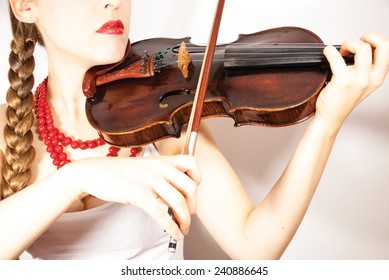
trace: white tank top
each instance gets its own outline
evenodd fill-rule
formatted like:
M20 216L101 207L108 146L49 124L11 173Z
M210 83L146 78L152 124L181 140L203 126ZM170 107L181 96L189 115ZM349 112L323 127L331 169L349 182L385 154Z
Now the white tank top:
M65 260L66 259L145 259L149 260L156 259L183 259L183 242L178 242L176 253L173 254L168 251L169 236L157 223L140 208L130 205L109 202L99 206L85 211L65 213L60 216L26 251L35 259ZM148 145L143 156L153 156L158 155L154 145Z

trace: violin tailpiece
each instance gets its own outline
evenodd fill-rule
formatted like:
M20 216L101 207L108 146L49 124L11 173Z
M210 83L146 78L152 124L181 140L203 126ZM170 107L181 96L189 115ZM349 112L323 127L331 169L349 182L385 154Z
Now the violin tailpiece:
M109 83L115 81L123 79L140 78L145 78L149 77L154 76L154 60L155 56L149 56L147 55L140 60L139 60L129 65L122 69L107 73L101 75L96 78L96 84L97 86Z

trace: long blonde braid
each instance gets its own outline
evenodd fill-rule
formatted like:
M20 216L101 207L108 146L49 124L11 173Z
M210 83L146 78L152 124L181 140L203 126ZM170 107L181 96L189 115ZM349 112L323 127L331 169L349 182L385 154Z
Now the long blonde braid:
M2 178L0 198L5 198L26 187L30 181L31 175L31 165L35 157L35 151L32 145L33 139L33 135L31 129L34 122L33 107L34 100L33 99L32 89L34 85L34 79L33 72L35 65L33 54L37 42L43 43L39 32L34 24L25 23L18 21L10 9L11 25L13 36L9 58L10 69L8 75L10 86L7 92L6 124L4 128L4 138L7 145L4 155L2 170Z

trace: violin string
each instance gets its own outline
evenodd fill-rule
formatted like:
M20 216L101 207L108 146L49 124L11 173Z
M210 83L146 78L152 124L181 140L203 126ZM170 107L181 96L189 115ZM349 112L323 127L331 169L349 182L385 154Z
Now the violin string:
M323 54L324 44L315 43L301 44L297 43L275 44L250 44L250 45L242 43L234 43L234 50L236 49L232 60L236 62L246 62L251 61L254 59L260 59L265 63L267 59L273 62L281 61L285 63L285 59L293 59L297 61L306 60L321 62L325 60ZM164 57L160 65L156 66L155 69L163 68L177 63L177 54L174 50L178 49L178 46L169 48L169 51L164 51L165 54L170 53L170 56ZM196 45L188 44L187 47L188 51L192 57L192 62L201 62L203 59L203 55L204 47ZM224 56L225 51L224 47L221 49L216 49L214 62L225 62L230 60ZM244 52L239 52L239 47L244 47L246 51ZM291 51L286 51L285 48L293 49ZM247 49L251 49L255 51L248 52ZM264 53L264 46L267 46Z
M288 50L291 52L296 52L298 53L303 52L302 50L317 52L322 52L326 45L322 43L279 43L275 44L267 43L254 44L242 43L234 43L227 45L219 45L215 51L220 51L220 47L224 50L227 46L227 48L232 48L235 50L246 49L261 50L260 53L267 52L275 52L279 53L281 49ZM187 48L190 54L199 53L204 53L205 48L206 47L192 44L187 44ZM165 49L178 54L179 45L178 45ZM341 46L336 45L337 49Z
M286 63L285 62L285 58L276 58L272 57L274 58L265 58L267 59L261 58L261 60L262 64L266 65L267 64L276 64L274 65ZM247 59L243 58L241 59L214 59L214 62L250 62L254 61L251 59ZM173 66L177 65L177 60L171 60L171 61L167 63L165 62L159 65L155 66L155 70L161 69L170 66L174 65ZM309 60L305 61L306 63L311 62L315 62L320 63L325 61L322 56L317 58L309 58ZM291 63L297 63L298 65L298 62L303 63L303 59L298 60L296 59L293 61L288 61ZM192 60L192 62L202 62L201 58L198 60Z
M260 61L265 65L269 64L296 63L321 63L326 62L323 52L326 45L322 43L256 43L233 43L226 45L220 45L216 48L214 62L226 62L243 63L255 60ZM163 68L177 63L177 58L179 45L165 49L163 54L170 54L170 56L166 55L160 62L161 62L155 69ZM201 62L203 58L205 47L190 43L186 45L186 47L192 58L192 62ZM225 51L228 46L228 57L225 56ZM341 47L335 44L335 47L339 49Z

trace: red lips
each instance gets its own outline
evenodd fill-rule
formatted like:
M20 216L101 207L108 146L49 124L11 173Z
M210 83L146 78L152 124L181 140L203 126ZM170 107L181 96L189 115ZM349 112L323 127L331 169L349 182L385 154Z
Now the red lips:
M100 27L96 32L101 34L116 35L120 35L124 33L124 25L121 20L110 20Z

